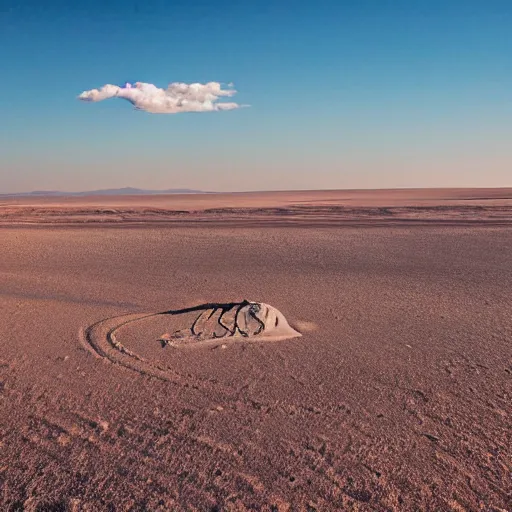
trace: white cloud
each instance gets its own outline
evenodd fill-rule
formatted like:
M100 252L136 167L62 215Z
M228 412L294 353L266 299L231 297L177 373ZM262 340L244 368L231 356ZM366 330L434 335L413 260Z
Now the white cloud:
M176 82L171 84L165 89L161 89L150 83L137 82L134 84L127 83L121 87L115 85L107 84L100 88L82 92L77 98L83 101L95 102L117 97L125 99L134 105L136 109L152 113L159 113L172 114L184 112L205 112L237 109L243 106L233 102L216 102L222 97L233 97L237 91L232 88L234 84L228 84L226 89L222 89L221 83L211 82L205 84L195 83L189 84Z

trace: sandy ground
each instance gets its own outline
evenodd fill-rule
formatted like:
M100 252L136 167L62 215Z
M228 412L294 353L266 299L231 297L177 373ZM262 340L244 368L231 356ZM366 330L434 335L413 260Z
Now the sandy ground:
M512 224L459 219L446 226L440 219L412 225L398 219L395 224L333 221L326 219L312 229L310 222L293 213L285 226L247 214L238 224L222 226L222 216L213 224L148 223L137 226L91 225L30 225L6 222L0 229L0 510L69 511L310 511L505 511L512 510ZM164 326L122 326L125 316L179 309L210 302L240 301L244 298L268 303L280 310L303 337L278 341L227 342L224 348L215 343L194 347L162 348L156 338ZM119 329L132 355L114 349L100 354L91 344L91 327L104 320ZM478 207L495 200L506 206L507 199L472 199ZM400 206L416 207L415 197ZM391 202L376 198L373 206Z
M408 189L386 190L348 190L214 194L186 194L182 195L67 197L14 197L0 196L0 225L11 224L57 223L61 224L78 223L129 224L168 223L194 225L199 224L238 224L246 227L251 223L267 222L274 226L304 224L327 227L339 224L346 225L350 222L359 226L365 223L385 225L400 224L428 224L434 222L447 224L464 222L469 223L502 225L512 223L512 188L491 189Z

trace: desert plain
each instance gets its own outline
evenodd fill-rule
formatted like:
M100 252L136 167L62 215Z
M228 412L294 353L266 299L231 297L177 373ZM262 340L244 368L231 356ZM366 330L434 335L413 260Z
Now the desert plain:
M433 189L425 190L333 191L104 197L0 197L0 509L8 511L455 511L512 511L512 189ZM301 336L279 339L229 337L182 345L162 342L170 315L144 316L212 304L238 303L245 299L266 303L278 309Z

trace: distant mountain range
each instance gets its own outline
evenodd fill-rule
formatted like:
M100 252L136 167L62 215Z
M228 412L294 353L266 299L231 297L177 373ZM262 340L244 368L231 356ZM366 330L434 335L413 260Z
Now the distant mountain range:
M185 194L208 193L203 191L191 189L177 189L155 190L150 190L128 187L123 188L109 189L105 189L89 191L74 192L52 191L35 191L23 193L0 194L0 196L61 196L82 196L105 195L111 195L115 196L122 195L147 195L170 194Z

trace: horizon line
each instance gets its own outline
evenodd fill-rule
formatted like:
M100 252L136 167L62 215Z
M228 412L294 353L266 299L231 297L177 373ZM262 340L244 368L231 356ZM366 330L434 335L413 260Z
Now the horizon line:
M57 195L62 197L78 195L87 196L104 195L102 196L137 195L141 196L148 195L190 195L213 194L242 194L300 192L327 192L344 191L349 192L364 191L433 190L503 190L512 189L512 185L508 186L494 186L484 187L480 186L442 187L393 187L371 188L364 187L358 188L327 188L311 189L307 188L301 189L278 189L256 190L220 191L206 191L183 187L174 189L142 189L134 187L107 188L103 189L70 191L52 190L36 190L28 192L0 192L0 197L11 196L30 196L47 197ZM119 192L133 190L133 194L127 193L123 194Z

